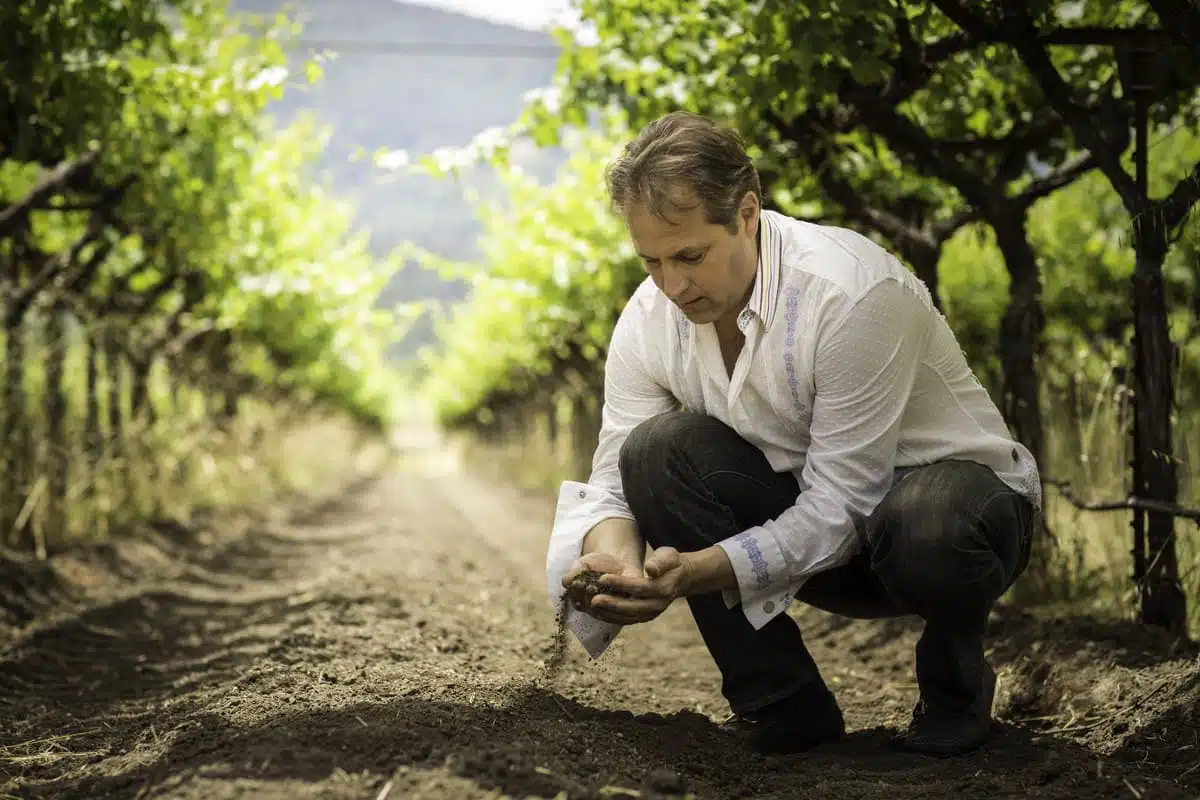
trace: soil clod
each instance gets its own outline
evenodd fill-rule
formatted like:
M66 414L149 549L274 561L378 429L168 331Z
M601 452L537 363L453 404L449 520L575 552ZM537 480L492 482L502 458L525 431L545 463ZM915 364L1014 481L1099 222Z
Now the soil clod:
M686 783L678 773L670 769L660 768L652 771L647 775L646 786L653 791L665 794L683 794L686 790Z
M597 594L607 594L616 597L628 598L632 596L627 592L614 588L605 586L601 583L601 579L605 573L592 570L587 570L580 573L572 583L582 585L584 590Z

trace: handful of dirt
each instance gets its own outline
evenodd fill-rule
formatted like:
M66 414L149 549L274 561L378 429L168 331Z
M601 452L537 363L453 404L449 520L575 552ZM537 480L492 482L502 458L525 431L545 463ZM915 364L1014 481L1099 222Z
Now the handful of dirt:
M616 597L630 598L632 595L624 591L604 586L599 583L600 579L605 573L592 570L583 571L572 583L574 587L582 584L583 591L593 590L598 594L606 594Z

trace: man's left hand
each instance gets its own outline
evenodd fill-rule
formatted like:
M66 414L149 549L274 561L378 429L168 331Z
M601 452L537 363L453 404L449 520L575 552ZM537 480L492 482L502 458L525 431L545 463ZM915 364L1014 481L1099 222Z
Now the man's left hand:
M653 550L645 560L643 577L607 573L598 581L601 587L628 594L628 598L602 592L592 598L589 610L590 615L607 622L624 625L647 622L657 617L678 597L686 593L686 586L691 570L690 562L673 547L664 547Z

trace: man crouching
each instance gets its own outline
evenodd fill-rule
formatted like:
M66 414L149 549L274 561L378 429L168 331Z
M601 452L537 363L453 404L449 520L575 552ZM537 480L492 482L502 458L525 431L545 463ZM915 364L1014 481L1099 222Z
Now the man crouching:
M623 626L650 621L683 597L722 676L722 691L734 714L724 728L745 733L762 752L793 752L844 736L843 716L786 608L794 600L849 618L919 615L926 623L915 654L920 697L904 742L917 751L950 756L977 748L989 737L995 676L984 655L983 635L991 608L1026 567L1041 500L1038 469L1029 451L1015 441L923 284L896 258L860 234L764 211L758 175L736 132L681 111L650 123L609 168L608 191L649 274L620 314L607 353L602 424L589 481L564 483L548 553L548 581L553 600L569 596L568 624L595 658ZM576 579L588 570L604 574L591 584Z

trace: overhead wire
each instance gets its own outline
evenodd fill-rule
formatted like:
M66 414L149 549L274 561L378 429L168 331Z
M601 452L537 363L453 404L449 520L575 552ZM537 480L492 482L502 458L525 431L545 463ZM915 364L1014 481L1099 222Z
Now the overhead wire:
M533 45L457 42L340 40L336 39L312 39L302 38L286 44L289 49L300 47L318 50L331 50L339 53L411 56L449 56L469 58L533 58L540 59L557 58L562 52L560 47L549 45Z

